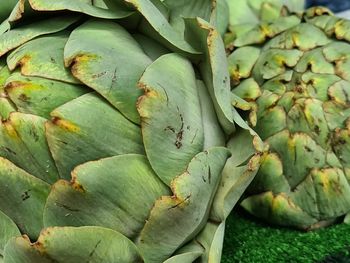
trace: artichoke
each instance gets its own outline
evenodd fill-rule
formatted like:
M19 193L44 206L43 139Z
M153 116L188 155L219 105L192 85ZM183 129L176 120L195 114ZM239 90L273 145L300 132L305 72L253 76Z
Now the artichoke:
M220 262L220 258L226 217L256 173L260 156L255 150L248 155L241 156L238 151L231 157L228 168L221 173L231 152L224 147L226 136L231 136L232 145L243 141L232 135L235 129L234 120L238 121L245 141L249 142L254 135L231 106L231 94L224 47L221 37L215 27L218 23L216 1L134 0L113 1L65 0L26 0L14 1L8 0L1 16L4 20L0 27L0 116L0 254L4 263L43 262L155 262ZM246 162L238 167L233 165L242 159Z
M238 37L230 44L236 49L228 55L229 68L231 79L232 92L246 102L232 102L246 112L246 117L250 124L270 148L263 153L260 168L241 204L250 213L271 223L303 229L312 229L328 225L350 211L350 106L349 102L350 86L349 64L350 44L350 21L333 16L329 10L321 7L307 9L304 13L292 13L284 15L268 23L262 23Z

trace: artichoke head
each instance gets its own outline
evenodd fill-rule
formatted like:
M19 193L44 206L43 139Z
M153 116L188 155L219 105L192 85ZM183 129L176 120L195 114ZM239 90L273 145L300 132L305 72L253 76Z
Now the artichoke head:
M262 156L262 163L257 175L247 190L247 194L241 204L247 211L271 223L305 229L312 229L326 225L350 211L350 74L350 43L350 21L335 17L327 9L318 7L309 9L302 14L282 16L271 22L258 25L233 41L234 51L228 55L232 92L245 100L250 105L240 109L251 111L246 116L252 127L267 144L269 148Z
M232 110L229 78L225 56L225 50L220 34L215 28L216 1L190 1L186 2L149 0L92 1L8 0L2 14L4 20L0 28L0 260L6 263L77 262L147 262L151 263L168 262L220 262L220 258L226 217L255 174L257 166L244 166L234 172L221 176L230 152L224 147L226 137L234 131L237 112ZM244 138L249 141L251 137L248 133Z

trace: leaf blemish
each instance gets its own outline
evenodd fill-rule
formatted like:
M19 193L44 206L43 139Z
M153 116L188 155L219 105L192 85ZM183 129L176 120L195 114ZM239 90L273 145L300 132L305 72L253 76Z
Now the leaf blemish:
M23 93L19 95L18 100L22 101L23 102L28 102L29 101L29 97L25 94L24 95Z
M87 259L86 263L89 263L91 260L97 248L102 241L103 240L99 240L96 244L91 252L90 252L88 260Z
M191 141L191 143L192 145L197 135L198 129L196 129L194 136Z
M175 133L175 128L169 125L169 127L168 125L165 129L164 127L164 131L170 131L174 133Z
M7 147L3 147L5 146L1 147L2 149L9 153L13 155L17 155L16 152L15 152L9 148Z
M114 87L117 80L117 68L115 68L113 74L111 82L111 87L110 85L109 93L110 93L113 87Z
M209 165L208 168L208 181L210 185L211 183L211 179L212 175L211 174L211 169Z
M24 201L30 198L30 194L28 193L32 190L28 190L24 192L23 192L21 196L22 200L23 201Z
M80 212L80 210L78 209L72 208L64 204L63 204L56 202L55 203L56 205L67 210L71 212Z
M100 77L105 75L107 72L105 71L103 72L102 72L95 74L92 75L92 78L100 78Z
M169 97L167 92L165 88L159 83L157 83L163 90L166 97L167 107L169 103Z
M185 199L172 206L169 208L167 209L169 210L179 207L180 205L188 201L189 201L189 200L191 196L191 194L189 194Z
M179 131L176 135L176 136L175 147L176 145L177 149L180 149L182 146L182 142L184 131L184 120L183 116L179 111L179 107L177 107L177 111L178 110L181 123L181 126Z
M36 143L39 139L39 136L36 131L34 126L33 128L32 126L32 129L30 129L30 134L34 139Z

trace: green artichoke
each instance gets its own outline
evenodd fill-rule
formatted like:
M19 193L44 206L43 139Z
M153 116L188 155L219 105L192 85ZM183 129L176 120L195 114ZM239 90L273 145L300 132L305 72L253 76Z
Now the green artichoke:
M231 106L231 94L224 47L221 37L215 27L218 23L216 1L136 0L75 0L29 0L9 1L0 14L4 20L0 27L0 90L0 116L0 260L6 263L77 262L168 262L220 262L221 251L226 217L256 173L260 156L255 150L245 157L237 153L232 156L228 165L232 168L221 173L231 152L224 147L226 138L235 130L234 120L238 120L245 141L249 142L254 135ZM234 166L239 158L246 162L238 167ZM232 144L243 141L233 137Z
M304 229L311 229L327 225L350 211L350 103L349 99L350 91L350 55L350 22L333 16L325 7L310 8L305 13L284 15L268 23L262 23L236 38L231 44L235 49L228 57L229 68L231 79L232 92L240 97L245 99L245 103L233 102L243 110L250 110L247 118L261 138L268 144L269 150L264 152L260 169L247 191L247 195L241 204L248 211L254 215L272 223Z

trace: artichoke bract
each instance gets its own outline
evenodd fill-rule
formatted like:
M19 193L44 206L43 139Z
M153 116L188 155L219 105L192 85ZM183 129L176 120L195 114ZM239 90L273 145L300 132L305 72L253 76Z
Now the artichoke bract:
M255 27L261 23L268 23L272 22L277 19L282 15L290 11L296 12L304 10L305 2L304 0L225 0L227 10L221 9L222 17L225 17L227 13L225 11L229 10L227 19L229 25L229 29L225 36L225 41L228 48L233 48L232 43L234 39L241 36Z
M228 169L222 176L222 171L231 153L225 146L225 140L235 129L234 120L241 121L242 130L247 128L230 104L230 90L224 45L216 28L216 1L188 1L182 4L176 1L138 0L113 1L21 0L7 1L0 30L0 116L0 260L7 263L40 262L169 262L220 262L221 251L226 217L256 173L260 155L254 150L247 155L234 154L229 165L234 168L234 161L243 158L246 163L234 169ZM255 135L247 130L245 140L249 142Z
M310 8L303 13L292 13L284 15L268 23L262 23L236 38L231 44L235 49L228 57L229 68L233 93L245 99L245 103L234 103L243 110L250 110L246 117L257 133L268 145L269 149L264 152L260 169L248 189L247 194L241 204L250 213L272 223L304 229L312 229L327 225L350 211L350 113L349 102L350 86L349 65L350 43L350 22L333 16L325 7Z

